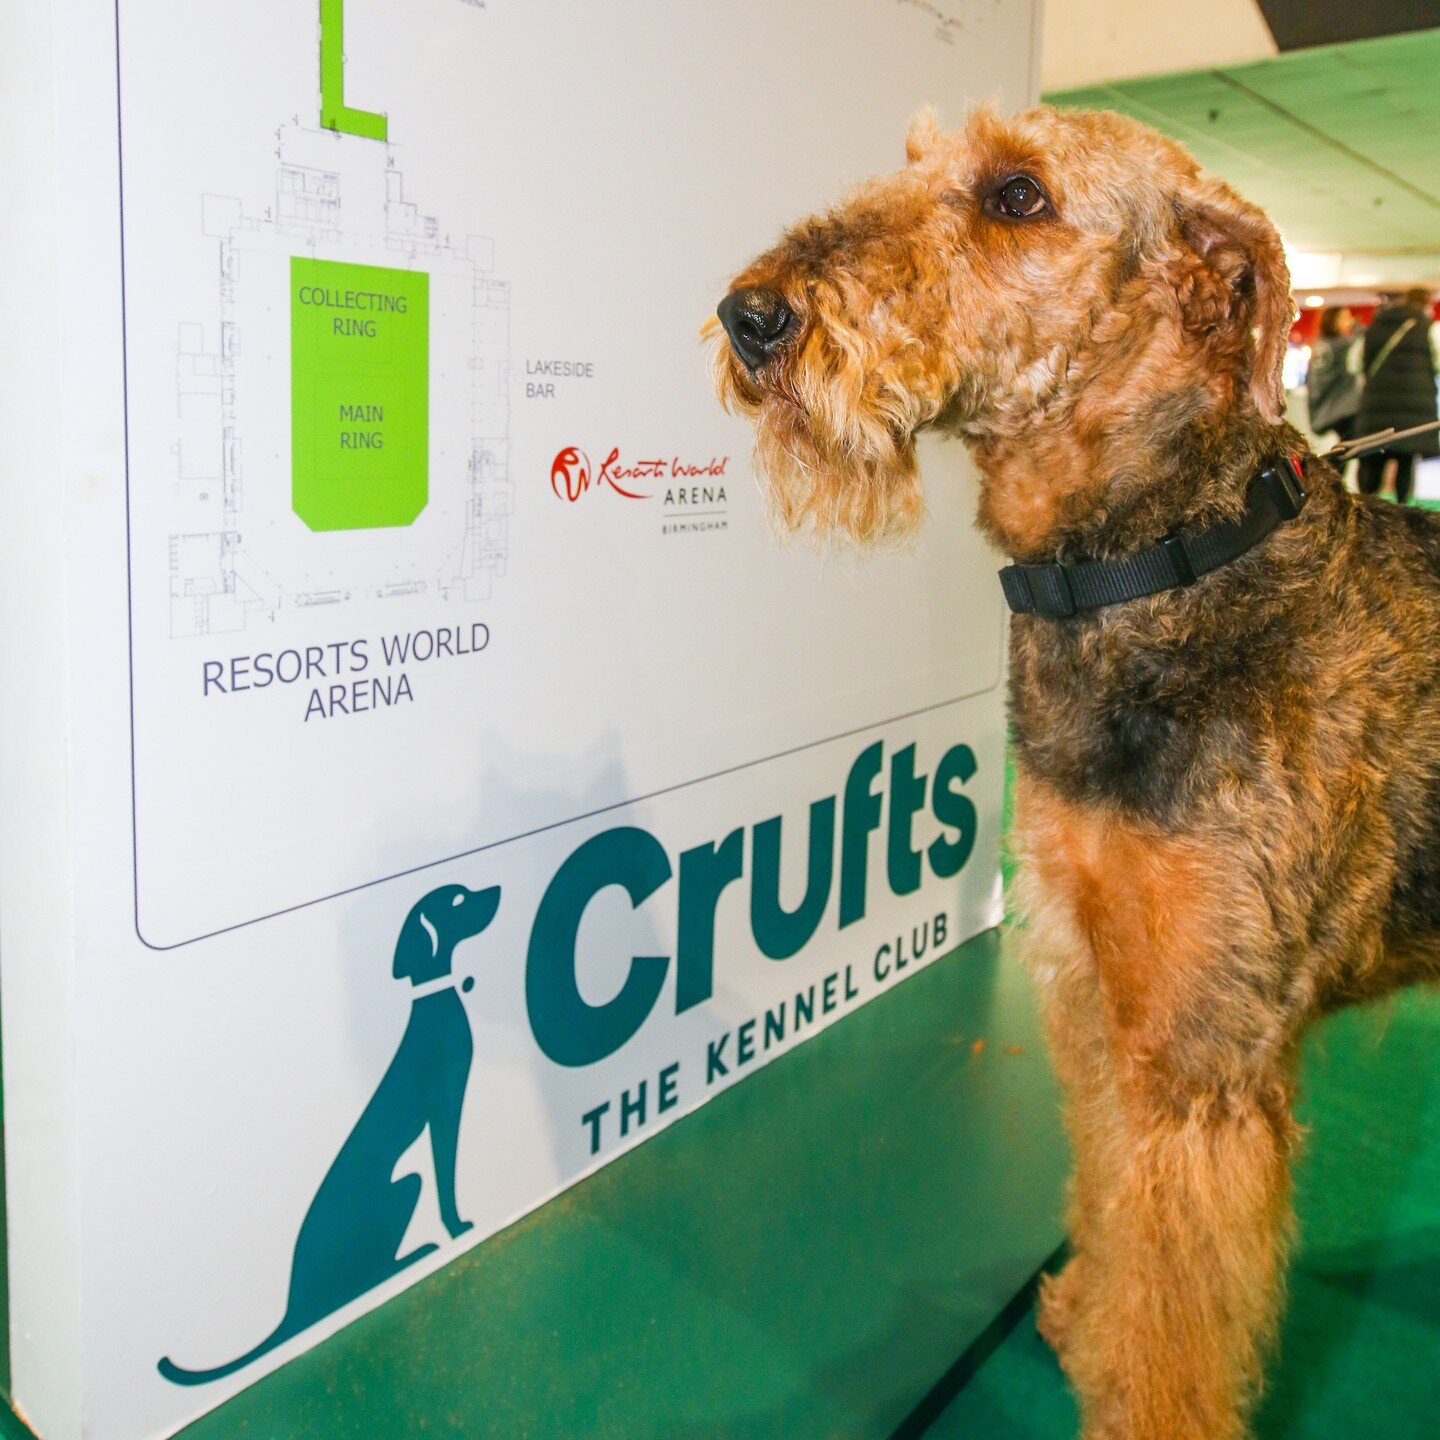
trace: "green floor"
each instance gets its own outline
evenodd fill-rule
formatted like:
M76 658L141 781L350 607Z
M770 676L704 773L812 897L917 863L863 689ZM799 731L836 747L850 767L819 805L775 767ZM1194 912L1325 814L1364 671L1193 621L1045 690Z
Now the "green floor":
M1440 996L1414 994L1374 1011L1343 1014L1312 1036L1305 1055L1303 1117L1310 1130L1296 1179L1301 1239L1290 1277L1290 1307L1257 1429L1260 1440L1430 1440L1440 1435ZM1074 1440L1077 1414L1052 1356L1035 1332L1033 1312L1028 1312L928 1433L929 1440Z

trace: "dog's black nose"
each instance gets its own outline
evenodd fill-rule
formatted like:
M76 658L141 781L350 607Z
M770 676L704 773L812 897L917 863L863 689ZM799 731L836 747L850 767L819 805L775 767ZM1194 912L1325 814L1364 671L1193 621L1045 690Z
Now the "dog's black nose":
M737 354L751 370L758 369L788 336L794 316L778 292L764 288L749 288L730 292L718 305L717 314Z

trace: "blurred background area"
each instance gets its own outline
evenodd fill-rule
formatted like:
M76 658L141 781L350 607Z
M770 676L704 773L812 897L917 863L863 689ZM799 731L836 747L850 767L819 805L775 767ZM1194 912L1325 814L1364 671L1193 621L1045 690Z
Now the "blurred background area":
M1365 341L1378 313L1423 289L1428 330L1440 313L1440 0L1046 0L1041 82L1044 99L1061 106L1112 109L1132 115L1183 142L1204 166L1269 211L1284 237L1297 308L1285 372L1291 420L1323 446L1360 414L1366 371L1384 346ZM1413 500L1440 507L1440 460L1421 454L1414 475ZM1395 495L1394 465L1384 475L1382 494ZM1439 328L1430 337L1432 352L1440 352ZM1387 356L1378 371L1395 370L1396 360ZM1411 345L1419 343L1421 326L1412 326Z

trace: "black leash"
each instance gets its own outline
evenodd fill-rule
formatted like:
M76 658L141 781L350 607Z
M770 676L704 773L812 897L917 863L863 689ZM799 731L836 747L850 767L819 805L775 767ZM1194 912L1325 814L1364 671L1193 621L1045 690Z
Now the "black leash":
M1305 502L1304 474L1298 457L1269 462L1250 480L1243 516L1199 530L1180 531L1119 560L1005 566L998 574L1011 611L1058 619L1187 585L1245 554L1283 523L1298 516Z

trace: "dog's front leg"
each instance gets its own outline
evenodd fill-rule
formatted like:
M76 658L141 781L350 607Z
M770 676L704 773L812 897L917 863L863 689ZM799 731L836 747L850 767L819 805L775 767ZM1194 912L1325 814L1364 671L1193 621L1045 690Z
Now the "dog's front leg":
M1093 1288L1094 1257L1101 1242L1100 1224L1125 1159L1113 1120L1118 1105L1111 1058L1093 975L1077 965L1062 973L1050 965L1042 993L1047 1040L1052 1061L1065 1093L1065 1120L1074 1163L1070 1179L1067 1224L1069 1258L1061 1273L1043 1278L1037 1309L1037 1327L1064 1364L1074 1323ZM1048 940L1052 949L1066 949L1069 954L1083 953L1083 946L1057 946L1058 937L1041 932L1032 938Z
M1070 1219L1074 1260L1042 1295L1040 1322L1080 1395L1086 1440L1239 1440L1260 1378L1262 1352L1275 1324L1289 1212L1292 1022L1266 998L1277 991L1273 910L1230 846L1193 832L1175 834L1064 800L1028 781L1017 794L1027 954L1044 998L1048 1040L1067 1098L1067 1119L1076 1160Z
M1141 1062L1123 1083L1111 1140L1126 1153L1113 1189L1092 1222L1081 1292L1066 1339L1065 1364L1081 1398L1087 1440L1239 1440L1261 1377L1262 1352L1276 1324L1289 1196L1288 1163L1292 1129L1285 1085L1274 1086L1176 1095L1166 1077Z

